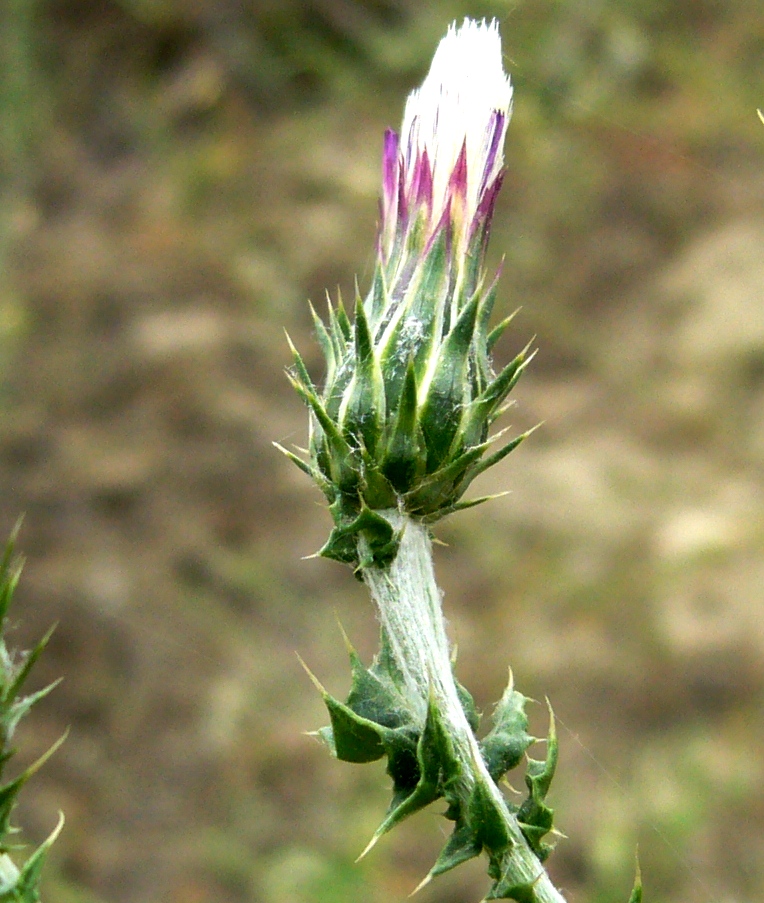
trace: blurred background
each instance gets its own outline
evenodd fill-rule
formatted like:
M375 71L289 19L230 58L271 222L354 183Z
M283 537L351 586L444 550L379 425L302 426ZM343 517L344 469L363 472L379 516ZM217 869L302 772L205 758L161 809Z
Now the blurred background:
M389 801L383 767L338 764L306 734L327 719L294 654L297 650L330 690L341 697L350 683L337 617L367 660L376 651L376 623L364 589L339 564L301 559L323 544L330 522L317 491L269 443L304 443L306 414L284 378L286 326L320 377L306 302L371 275L382 130L399 124L406 93L419 82L448 23L465 15L498 17L517 98L506 150L508 172L493 231L492 266L505 257L499 304L523 309L497 352L504 361L534 335L541 352L515 391L514 429L545 425L476 489L512 493L440 526L437 563L462 679L485 710L499 697L511 662L519 688L540 701L548 694L560 719L562 757L552 796L564 834L549 867L572 903L626 903L638 843L650 903L746 903L764 898L764 140L764 16L761 1L509 0L4 0L0 7L0 526L3 537L25 511L20 547L27 556L10 641L29 647L53 621L59 625L35 679L66 678L25 723L18 739L20 767L71 726L69 740L24 792L16 821L39 843L63 808L68 821L46 867L45 903L389 903L405 899L431 865L449 826L434 810L417 816L354 864ZM472 903L489 887L481 860L461 867L420 893L422 903ZM537 735L547 730L543 704L531 715Z

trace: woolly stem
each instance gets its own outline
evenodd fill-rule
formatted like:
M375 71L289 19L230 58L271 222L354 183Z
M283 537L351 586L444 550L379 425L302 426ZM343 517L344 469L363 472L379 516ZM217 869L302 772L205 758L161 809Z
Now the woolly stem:
M507 877L519 885L533 884L536 903L566 903L529 846L514 815L510 812L501 792L489 774L476 739L461 705L454 680L441 602L441 593L435 581L430 537L426 527L396 510L379 511L397 531L402 531L398 554L389 567L371 567L364 570L363 576L378 610L380 621L387 634L394 658L404 677L408 697L424 726L429 698L434 697L460 762L463 778L459 791L466 806L472 789L478 783L488 790L502 814L512 844L504 862Z

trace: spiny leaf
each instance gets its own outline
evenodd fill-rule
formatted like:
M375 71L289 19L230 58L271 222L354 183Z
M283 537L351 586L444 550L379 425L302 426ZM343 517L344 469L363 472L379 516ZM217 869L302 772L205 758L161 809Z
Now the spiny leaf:
M434 350L438 345L442 329L443 310L449 299L449 279L446 258L448 253L446 237L443 233L435 241L429 251L422 269L421 279L416 292L408 293L411 299L406 318L409 322L418 324L419 340L412 349L416 373L418 382L422 380ZM385 351L393 351L389 344ZM404 327L402 322L398 331Z
M413 721L413 717L404 697L393 683L363 665L358 654L343 632L351 665L351 688L345 704L357 714L377 724L387 727L394 728Z
M372 456L366 448L361 447L360 490L365 506L373 510L380 510L397 508L399 503L399 497L394 488L382 471L378 456Z
M396 532L387 520L367 507L363 507L357 517L340 531L363 539L363 543L359 543L359 567L380 566L390 562L397 553L399 542Z
M394 800L390 810L372 838L363 855L375 844L378 839L408 817L448 793L451 783L457 779L460 772L460 766L453 750L451 739L442 721L442 717L432 696L429 701L426 721L417 746L417 760L419 768L419 779L414 789L409 793Z
M536 881L528 882L517 882L513 879L507 878L497 882L486 897L485 900L506 899L516 901L516 903L538 903L538 896L535 889Z
M380 738L380 726L367 719L362 717L330 695L326 693L323 698L330 716L334 747L337 758L343 761L358 763L364 763L375 761L383 756L385 751Z
M21 562L14 554L14 545L21 523L19 518L0 562L0 774L15 751L9 745L19 721L36 702L48 694L59 681L24 697L19 696L25 682L53 632L52 627L30 652L23 653L17 658L8 652L2 631L21 570ZM59 832L62 821L50 836L19 870L7 855L9 836L17 832L10 822L19 792L30 778L59 747L66 737L66 733L36 761L13 779L0 786L0 885L0 903L39 903L39 878L45 853Z
M355 321L355 351L357 368L367 368L374 362L374 348L373 339L362 300L356 285L356 292L354 313Z
M550 724L547 742L547 755L544 761L529 758L525 778L529 792L529 796L520 807L517 813L518 822L529 844L542 863L547 858L552 849L551 845L542 842L542 838L553 829L553 810L545 804L545 799L555 772L558 758L558 744L556 734L554 716L550 705Z
M499 802L489 787L479 779L475 784L469 802L469 822L473 827L482 846L494 853L498 854L507 849L511 842L503 812L504 804Z
M421 731L418 725L413 722L385 732L383 740L388 761L387 772L393 782L393 794L390 809L394 809L402 801L416 788L421 775L417 752Z
M376 675L393 684L399 692L403 692L405 688L405 680L402 672L395 658L387 632L383 626L380 631L380 650L373 662L370 670Z
M323 686L299 655L298 659L314 685L320 693L329 713L331 722L331 735L327 737L326 728L318 732L321 737L327 741L336 757L344 761L360 763L375 761L384 755L384 749L381 742L379 726L357 714L330 694Z
M494 726L481 742L481 751L491 777L496 783L509 771L519 764L527 749L533 743L533 738L527 733L528 721L524 708L527 698L515 690L511 678L508 686L493 712L492 719Z
M490 426L515 402L506 402L507 397L514 387L522 374L535 357L538 350L534 349L520 364L514 373L503 391L502 395L496 399L492 407L488 420ZM497 379L501 379L501 373ZM507 366L512 366L512 362Z
M331 532L327 541L316 554L317 556L355 567L357 564L358 558L356 537L340 531L336 526Z
M457 823L449 839L429 873L425 881L438 876L479 855L482 851L482 843L477 839L476 832L469 823L463 822Z
M325 436L330 448L329 461L332 479L341 491L351 491L358 484L358 473L352 464L356 456L354 451L339 431L336 425L328 415L323 404L316 394L293 377L288 374L294 388L313 412Z
M0 703L4 704L17 696L36 662L48 643L57 626L54 624L32 650L25 655L20 666L16 672L11 682L4 689Z
M488 323L494 308L497 295L498 280L500 273L497 273L486 290L484 287L484 280L479 284L476 293L480 293L481 297L476 323L476 335L481 336L487 335L488 329Z
M307 386L303 384L288 373L291 383L297 392L314 413L318 421L335 453L348 455L353 451L346 441L340 434L335 424L327 414L323 404L316 394Z
M454 673L453 677L456 690L460 703L472 732L476 733L479 727L481 715L477 709L472 694L459 682ZM455 663L455 657L452 661L452 667Z

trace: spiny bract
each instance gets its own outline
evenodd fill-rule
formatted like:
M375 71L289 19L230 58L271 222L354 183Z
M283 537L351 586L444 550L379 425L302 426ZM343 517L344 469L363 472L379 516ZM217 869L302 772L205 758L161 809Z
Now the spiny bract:
M401 136L388 130L384 142L382 195L377 260L371 289L364 301L357 290L352 325L340 301L330 306L326 323L313 312L316 332L327 364L323 392L316 387L296 349L289 378L312 412L308 460L285 453L313 478L328 498L336 527L321 554L356 566L369 564L358 555L358 534L363 530L374 563L383 563L395 554L396 542L387 523L372 512L394 507L428 523L482 500L460 501L473 479L516 447L527 433L491 451L490 428L504 410L507 396L532 356L527 347L496 375L491 364L491 349L512 318L490 327L497 282L485 279L484 259L495 201L503 178L503 143L511 108L512 89L502 67L498 26L468 20L458 29L452 26L436 52L428 77L407 101Z

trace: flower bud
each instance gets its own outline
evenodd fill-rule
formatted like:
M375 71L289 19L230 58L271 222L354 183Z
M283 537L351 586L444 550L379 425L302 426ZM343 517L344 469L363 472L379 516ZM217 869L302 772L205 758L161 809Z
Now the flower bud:
M340 302L330 306L326 324L315 316L317 334L326 358L326 381L322 393L315 387L296 351L291 379L312 412L309 462L288 455L314 478L330 500L336 528L322 554L359 565L354 525L363 511L396 508L428 522L476 502L459 501L474 478L513 449L524 435L487 455L490 427L500 414L507 396L530 358L527 347L497 375L492 369L490 351L509 320L492 329L488 326L495 298L495 280L487 284L484 261L493 210L503 175L503 144L511 109L512 87L503 69L498 24L465 20L461 27L451 26L437 49L425 81L407 100L400 135L388 130L384 139L377 259L371 290L364 301L357 291L352 326ZM376 547L395 547L380 535Z

